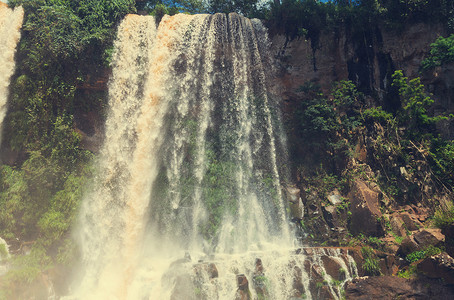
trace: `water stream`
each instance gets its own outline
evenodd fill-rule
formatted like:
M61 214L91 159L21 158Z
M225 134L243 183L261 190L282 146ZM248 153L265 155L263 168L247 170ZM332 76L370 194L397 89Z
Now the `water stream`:
M260 21L247 19L236 14L196 15L179 14L171 17L165 15L157 28L153 16L128 15L119 26L113 59L113 74L109 84L109 109L104 144L97 165L97 174L90 192L84 199L78 230L82 255L81 270L76 277L71 297L79 299L235 299L242 273L251 282L250 293L254 298L287 299L305 294L310 299L308 278L312 273L305 256L295 252L281 187L285 180L286 151L281 126L278 99L270 92L271 60L267 49L269 43L266 30ZM348 264L348 255L334 252L328 255L341 258L347 274L342 280L350 278L356 269ZM322 280L330 280L329 275L321 274ZM340 298L340 290L334 292Z
M11 77L14 71L15 63L14 57L17 44L20 38L20 30L22 26L24 12L21 6L14 9L10 9L4 3L0 2L0 144L2 140L2 128L3 122L7 109L8 89Z

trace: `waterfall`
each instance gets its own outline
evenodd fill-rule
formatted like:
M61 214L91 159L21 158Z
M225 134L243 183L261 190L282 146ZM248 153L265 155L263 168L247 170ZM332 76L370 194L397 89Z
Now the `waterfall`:
M119 25L113 60L113 73L109 83L109 107L104 144L99 157L94 182L82 205L78 230L82 256L81 270L71 291L70 299L179 299L186 296L190 299L235 299L237 277L242 272L256 283L266 278L273 283L266 288L269 299L289 298L296 293L291 278L297 267L303 279L311 276L304 266L306 258L292 250L292 243L281 186L285 179L286 156L277 99L270 92L271 59L267 51L269 43L266 30L260 21L245 18L234 14L164 16L157 29L154 17L129 15ZM215 261L216 265L203 263L193 264L198 261ZM306 280L301 289L310 289ZM218 265L220 276L213 277ZM256 267L259 260L264 267Z
M24 12L21 6L14 9L8 8L6 4L0 2L0 144L2 140L2 128L4 118L6 114L7 108L8 90L10 78L14 71L15 65L14 56L17 44L20 38L20 30L22 25Z

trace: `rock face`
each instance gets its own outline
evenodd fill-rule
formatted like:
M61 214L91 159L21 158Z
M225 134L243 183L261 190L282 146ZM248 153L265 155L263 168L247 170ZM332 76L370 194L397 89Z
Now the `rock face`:
M453 299L454 296L454 292L451 287L441 284L437 281L428 279L412 280L391 276L381 276L379 277L367 277L357 278L346 285L345 291L346 299L362 299L366 300L379 299L447 299Z
M454 257L454 223L449 224L451 225L445 226L442 231L442 232L445 236L445 240L446 244L445 246L446 248L446 252L452 257Z
M361 40L353 36L351 32L344 30L322 34L316 52L312 51L311 42L301 38L290 40L282 35L272 35L272 50L275 55L280 73L279 80L284 88L283 98L288 101L295 90L306 82L318 83L325 90L330 89L332 82L342 80L351 80L359 86L362 91L376 91L384 102L391 83L391 76L395 69L402 69L406 71L406 76L414 77L419 75L419 66L427 53L430 45L440 36L447 36L442 25L413 24L400 32L388 30L379 26L372 32L366 32ZM442 91L445 95L450 88L441 88L434 78L433 83L433 88ZM447 77L450 72L447 68L445 72ZM392 103L381 103L385 105Z
M440 229L422 229L417 232L403 240L401 245L399 248L398 253L404 256L416 251L424 250L429 246L440 246L444 242L445 238Z
M446 253L442 253L440 254L426 258L417 265L418 270L430 278L442 278L444 283L450 284L454 284L454 259Z
M352 214L349 226L349 230L354 234L362 233L368 235L378 236L383 234L383 226L381 221L382 213L380 212L379 205L378 193L372 190L361 180L357 180L353 185L349 198L351 202L351 210Z

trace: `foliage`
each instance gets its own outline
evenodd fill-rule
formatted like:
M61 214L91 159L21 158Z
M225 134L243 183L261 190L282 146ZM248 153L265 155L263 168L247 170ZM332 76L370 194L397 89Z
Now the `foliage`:
M398 277L406 279L410 279L414 277L416 274L417 270L417 266L415 265L410 265L407 269L403 270L400 270L397 274Z
M432 245L429 245L428 247L423 250L417 251L415 251L411 253L406 256L406 260L410 263L412 263L425 258L428 257L436 255L441 253L442 251L441 249Z
M383 110L381 106L370 108L364 110L362 113L362 119L365 124L370 124L376 122L386 126L394 127L396 122L395 117L390 113Z
M422 134L429 132L434 132L435 123L447 118L440 116L432 117L428 115L428 110L434 101L430 97L426 95L424 87L420 82L420 78L418 77L410 80L406 77L403 76L402 70L398 70L392 75L393 81L392 85L398 88L400 97L401 97L402 107L401 113L398 119L402 125L406 126L409 137L418 139L422 137Z
M429 56L421 62L421 70L428 70L441 65L454 61L454 34L446 38L439 36L436 41L430 45L430 49Z
M451 208L445 209L440 208L435 212L434 219L434 225L439 228L441 229L445 229L446 228L454 223L454 206L449 207Z
M328 174L333 173L339 176L342 171L342 167L336 166L338 162L352 156L355 138L359 135L362 125L360 110L361 111L364 104L364 95L357 90L354 84L350 81L340 81L335 83L329 93L322 93L319 87L309 82L302 86L298 90L298 100L292 120L290 124L292 133L295 139L300 139L305 150L306 165L311 165L312 173L315 174L314 170L319 170L318 166L320 166L322 171Z
M208 221L203 225L202 232L206 239L212 239L217 235L219 227L226 213L232 214L236 211L237 207L236 199L238 198L237 191L233 190L231 182L235 177L237 166L231 162L222 160L213 150L207 150L208 166L202 183L203 187L203 200L209 214Z
M319 36L322 31L336 31L343 27L350 29L355 33L363 34L364 32L373 30L377 23L383 23L394 29L400 29L406 24L421 22L435 22L446 24L450 30L454 24L454 3L449 0L414 0L410 1L404 0L369 0L347 1L342 0L330 1L302 0L284 0L280 3L275 1L270 5L270 11L265 14L271 22L284 30L292 38L298 36L300 32L306 33L305 37L311 39L314 52L318 45Z
M0 261L2 261L4 259L8 257L8 251L6 245L7 244L1 243L0 246Z
M320 91L318 87L314 87L308 84L299 88L305 95L304 100L300 102L295 114L296 119L295 130L305 139L307 139L308 143L312 144L317 147L322 145L326 146L328 142L335 138L332 136L338 127L338 123L336 121L336 113L333 106L329 101Z
M10 86L9 111L5 121L4 145L20 154L14 166L0 165L0 233L5 239L29 243L32 247L29 255L13 258L13 266L6 279L20 286L33 281L35 277L55 263L68 263L74 255L70 240L65 238L74 220L87 178L91 176L89 165L92 155L79 147L81 138L75 127L74 115L77 110L98 110L102 106L100 101L86 101L78 90L78 86L99 69L105 68L115 33L115 27L125 14L134 11L135 0L88 0L82 1L60 0L10 0L9 6L23 6L25 13L21 39L18 46L16 72Z
M379 260L376 256L373 249L369 246L361 247L361 251L364 261L362 266L367 276L368 275L380 275L381 273L379 265Z
M161 0L145 0L143 1L136 1L136 7L140 10L145 10L156 16L160 20L164 14L172 15L180 12L195 13L225 13L236 12L249 17L255 16L259 13L258 0L242 0L238 1L218 0L210 0L206 1L196 0L179 0L175 1Z
M46 250L42 245L37 245L33 247L28 255L20 256L16 256L12 261L12 266L10 270L6 276L6 281L15 282L20 282L30 284L36 279L41 272L47 270L51 265L52 261L50 257L46 254Z

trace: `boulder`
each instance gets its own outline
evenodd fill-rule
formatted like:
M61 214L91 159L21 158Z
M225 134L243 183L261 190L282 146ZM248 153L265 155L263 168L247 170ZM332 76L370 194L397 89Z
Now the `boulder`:
M294 292L293 297L296 298L302 298L305 294L306 292L303 283L302 275L302 271L300 267L296 266L294 266L293 272L294 270L293 281L293 286Z
M342 203L343 199L341 195L337 189L334 189L327 197L328 201L333 205L335 206L341 203Z
M174 288L173 288L170 299L172 300L185 299L191 300L195 300L198 298L197 297L194 291L195 291L195 287L191 277L189 274L181 274L176 277L175 282Z
M418 243L414 240L413 236L409 236L403 240L397 252L398 252L399 255L405 256L413 252L418 250Z
M210 279L217 278L218 278L218 271L216 265L213 263L199 263L194 266L194 270L196 275L201 277L202 273L206 273Z
M378 193L372 190L362 180L357 180L353 185L349 197L351 204L351 213L352 213L349 225L349 229L351 233L356 234L362 233L366 235L378 236L382 235L384 231L382 222L381 220L382 214L380 210Z
M419 248L422 249L426 248L431 245L436 246L438 246L445 242L445 236L442 234L440 229L431 228L431 229L427 228L429 229L423 229L413 235L414 239L418 244Z
M335 257L327 256L322 256L321 258L322 262L327 274L331 276L334 279L340 281L344 279L345 278L343 278L345 274L341 272L342 266L339 261L334 258Z
M390 220L390 223L392 231L399 236L404 237L408 234L406 234L406 229L404 226L404 222L401 217L397 216L392 216Z
M249 288L249 283L245 275L244 274L241 274L237 275L237 286L238 288L235 296L235 300L251 300L251 294Z
M441 278L445 283L450 284L454 284L454 259L446 253L441 253L431 257L426 258L417 264L417 270L423 273L428 277L431 278Z
M403 240L399 248L398 253L403 256L405 256L415 251L423 250L430 246L439 246L443 243L445 238L440 229L422 229L417 232Z
M345 298L348 299L374 300L391 299L453 299L454 294L451 288L442 284L437 281L430 280L412 280L391 276L380 276L378 277L362 277L354 279L346 284L345 291Z
M445 235L445 244L446 252L452 257L454 257L454 223L451 223L443 228L441 233Z
M407 212L406 212L399 214L400 219L404 222L402 223L405 224L405 228L410 231L415 231L422 227L422 224L420 223L415 215L411 215Z

